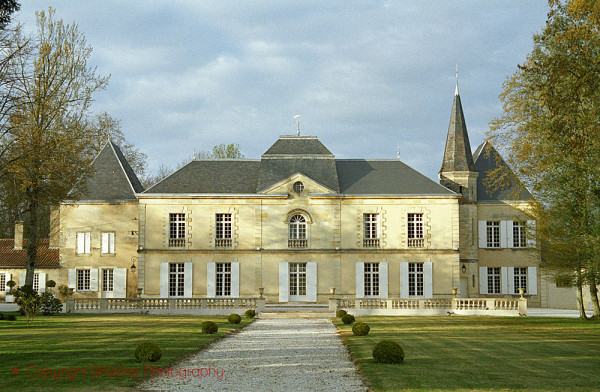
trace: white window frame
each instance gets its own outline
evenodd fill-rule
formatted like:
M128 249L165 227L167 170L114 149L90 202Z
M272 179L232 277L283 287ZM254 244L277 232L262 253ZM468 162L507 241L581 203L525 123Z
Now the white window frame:
M80 232L78 233L77 234L77 239L76 237L77 242L76 244L77 254L90 254L91 252L91 233L87 232Z
M374 263L364 262L364 297L379 297L380 295L381 278L380 273L380 263Z
M110 293L114 292L114 269L109 268L101 269L102 273L102 291L105 293Z
M6 274L4 273L0 273L0 292L6 292Z
M513 248L527 248L527 242L526 227L524 222L516 221L512 221L512 235L513 243L511 244Z
M232 263L215 263L215 297L232 297Z
M33 285L33 289L35 292L39 292L40 282L40 277L39 273L34 273Z
M502 294L502 275L500 267L487 267L487 278L488 290L487 294Z
M408 265L408 293L409 297L423 297L425 294L425 286L424 271L425 273L424 263L414 263L410 262Z
M500 221L486 221L486 248L501 248L501 234Z
M423 213L408 213L407 220L407 227L408 247L424 247L424 224Z
M89 269L77 269L76 272L76 291L90 291L91 289L91 270Z
M291 216L288 223L288 247L293 248L303 248L307 247L308 223L307 225L308 219L302 214L298 213Z
M528 293L527 287L528 285L528 267L514 267L513 272L513 277L514 289L512 294L520 294L518 289L523 288L524 290L524 294Z
M168 297L185 297L185 263L169 263L168 282Z
M114 254L115 252L115 233L113 232L105 232L103 233L102 234L102 254Z
M363 213L363 247L379 247L380 243L380 218L378 213Z
M307 277L308 267L308 263L303 262L299 263L294 263L290 262L288 267L289 281L289 300L294 301L305 300L307 295L308 290Z
M176 248L180 248L185 247L186 231L186 213L169 213L169 239L168 243L169 247Z

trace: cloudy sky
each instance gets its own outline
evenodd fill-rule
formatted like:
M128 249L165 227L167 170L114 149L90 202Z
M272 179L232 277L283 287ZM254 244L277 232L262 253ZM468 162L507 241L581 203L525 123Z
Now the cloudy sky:
M339 158L396 158L399 143L401 159L435 180L441 163L455 85L455 66L459 65L461 98L473 149L484 139L490 120L500 114L499 94L503 83L532 48L532 34L541 30L548 10L547 1L299 1L295 0L251 1L62 1L22 0L22 10L15 16L29 31L35 28L35 11L54 7L65 22L76 22L94 50L91 61L102 75L112 75L107 89L97 94L93 109L121 120L126 137L148 155L148 171L155 172L161 164L174 166L197 151L208 150L218 143L238 143L247 158L258 158L282 134L295 134L294 115L301 114L301 133L315 135Z

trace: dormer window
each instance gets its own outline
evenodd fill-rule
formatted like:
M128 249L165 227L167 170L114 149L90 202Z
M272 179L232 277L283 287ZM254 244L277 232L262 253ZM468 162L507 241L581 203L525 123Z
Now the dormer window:
M293 188L294 192L298 193L299 195L304 189L304 185L302 182L298 181L293 184Z

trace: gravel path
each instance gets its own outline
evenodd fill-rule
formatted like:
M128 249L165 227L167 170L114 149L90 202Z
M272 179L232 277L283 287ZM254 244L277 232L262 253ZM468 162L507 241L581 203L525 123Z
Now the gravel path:
M139 388L143 390L182 391L334 391L367 391L360 378L330 320L324 319L273 318L257 320L241 332L216 342L207 349L173 367L166 376L156 377L141 384Z

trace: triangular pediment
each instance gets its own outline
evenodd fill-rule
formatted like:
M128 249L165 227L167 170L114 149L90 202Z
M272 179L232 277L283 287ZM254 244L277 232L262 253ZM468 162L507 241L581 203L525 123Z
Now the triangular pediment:
M295 174L268 187L258 192L262 194L289 194L293 195L324 194L334 194L338 193L301 173L295 173ZM303 186L302 192L298 193L294 188L294 183L301 182Z

